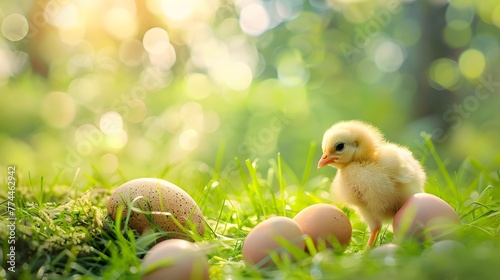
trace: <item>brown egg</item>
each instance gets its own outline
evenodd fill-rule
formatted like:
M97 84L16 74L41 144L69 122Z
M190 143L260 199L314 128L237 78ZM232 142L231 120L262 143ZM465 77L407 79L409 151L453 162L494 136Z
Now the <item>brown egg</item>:
M350 242L352 234L352 227L350 222L345 213L335 206L330 204L316 204L305 208L301 211L293 218L300 226L304 234L310 236L317 248L321 244L327 248L333 248L338 252L343 252Z
M142 197L137 200L133 206L138 209L142 209L149 213L157 225L161 227L165 232L169 232L168 238L175 238L191 240L186 234L184 230L176 224L174 218L186 229L191 229L187 221L196 226L197 233L202 236L205 230L205 225L201 211L191 196L182 189L175 185L162 179L148 178L140 178L125 183L116 189L109 199L107 205L108 213L115 221L117 209L121 205L125 206L122 215L122 219L126 218L128 208L131 202L138 197ZM135 230L142 234L153 227L145 214L132 210L128 225ZM165 214L170 212L171 216Z
M292 244L300 250L304 250L305 244L303 237L303 233L299 225L292 219L285 217L272 217L262 222L253 228L247 236L242 250L242 254L244 259L247 263L263 267L270 265L272 262L269 256L271 252L275 252L279 255L284 254L291 256L290 252L283 247L278 240L282 239Z
M207 257L199 249L196 245L187 241L178 239L170 239L159 243L150 249L143 259L143 266L144 274L142 280L161 280L165 279L188 280L209 280L209 267Z
M451 233L454 227L461 224L460 218L450 205L440 198L431 194L423 193L418 193L410 196L396 214L393 221L394 234L397 240L405 240L412 238L418 241L447 239L452 237Z

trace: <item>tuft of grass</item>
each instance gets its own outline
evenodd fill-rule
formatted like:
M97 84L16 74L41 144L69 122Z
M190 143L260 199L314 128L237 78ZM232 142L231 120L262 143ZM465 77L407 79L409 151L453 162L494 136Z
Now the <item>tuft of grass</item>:
M440 158L431 141L427 139L426 146L432 161L437 165L437 169L427 169L428 179L425 190L446 200L458 213L464 225L458 232L458 239L467 249L452 255L434 256L429 253L429 244L403 244L403 250L391 258L375 258L363 250L368 236L367 227L351 209L341 206L353 225L353 238L344 253L337 253L323 247L315 249L310 238L304 237L310 253L292 251L292 257L276 254L270 256L277 264L273 267L260 269L244 264L241 252L245 236L260 222L272 216L292 216L312 203L331 203L329 187L332 178L318 175L313 170L316 145L312 144L305 158L304 171L298 176L279 155L270 161L268 170L262 170L257 161L235 159L232 172L223 172L223 143L220 148L210 178L194 178L192 182L202 182L192 188L200 190L196 198L205 216L208 230L205 236L194 238L209 257L211 279L419 279L496 279L500 272L498 264L500 257L500 182L498 170L488 170L472 158L465 159L457 171L448 170L444 160ZM19 185L17 200L17 239L18 269L15 274L8 274L3 260L0 275L9 279L138 279L142 276L141 260L158 238L166 236L161 232L153 232L140 236L116 219L117 223L106 217L105 203L114 186L95 169L96 176L90 177L88 186L79 187L70 182L66 184L51 181L49 189L42 180L39 187ZM8 233L5 211L0 210L0 236L4 260L8 249L5 240ZM379 236L376 245L393 242L394 236L390 225L385 225ZM174 172L168 165L156 176L163 178ZM294 249L286 241L280 240L283 248Z

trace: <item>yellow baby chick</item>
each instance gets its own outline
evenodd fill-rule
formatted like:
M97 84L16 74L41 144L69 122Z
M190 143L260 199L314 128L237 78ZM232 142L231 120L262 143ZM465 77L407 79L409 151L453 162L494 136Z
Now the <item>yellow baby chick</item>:
M426 177L422 167L407 148L394 144L386 142L378 129L364 122L352 120L339 122L335 124L324 133L322 145L323 154L318 163L318 169L328 164L338 169L332 184L332 192L339 201L355 207L358 213L367 223L371 233L367 246L372 247L384 220L393 218L396 213L410 195L423 191L423 187Z

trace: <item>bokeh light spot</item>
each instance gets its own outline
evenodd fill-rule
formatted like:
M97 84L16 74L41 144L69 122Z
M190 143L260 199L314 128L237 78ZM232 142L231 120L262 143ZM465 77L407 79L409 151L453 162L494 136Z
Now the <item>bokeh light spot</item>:
M83 21L79 21L79 22L70 28L63 28L59 29L59 36L61 40L65 43L69 45L76 45L82 42L86 33L86 26Z
M493 61L497 59L500 55L500 43L497 37L493 36L489 34L480 34L482 35L477 35L472 39L470 44L470 48L477 49L483 53L487 61Z
M100 123L99 126L102 132L107 135L115 135L120 133L123 127L123 122L122 118L120 114L114 111L110 111L103 114L100 119Z
M158 55L164 53L170 45L170 41L168 33L163 28L155 27L150 29L144 34L143 41L144 49L149 53L154 55Z
M75 98L76 101L81 104L86 104L92 101L97 96L100 94L102 85L100 84L97 75L87 75L82 77L75 79L71 82L68 88L68 93Z
M485 64L486 64L484 55L479 51L475 49L470 49L465 51L460 55L459 60L459 65L461 73L468 79L475 79L479 77L483 74L485 68Z
M103 20L104 26L107 32L114 37L118 39L123 40L133 37L137 31L137 25L136 21L135 16L132 12L124 8L116 7L109 10L105 15Z
M133 67L140 65L142 61L142 57L144 50L143 46L140 41L135 39L131 39L124 42L120 45L119 52L119 57L120 59L125 65Z
M376 50L374 58L375 63L379 69L385 72L392 72L396 71L400 68L403 63L405 58L402 48L397 44L393 42L387 41L379 45Z
M150 54L149 59L152 65L154 65L160 69L163 70L168 70L175 64L176 60L176 53L174 48L170 43L163 52L159 54Z
M201 128L203 124L204 116L203 109L201 105L199 103L195 102L187 102L187 103L183 105L180 109L180 115L185 125L186 126L192 128Z
M185 86L186 94L190 97L194 99L203 99L209 96L212 91L213 86L211 81L206 75L198 73L194 73L186 77L185 82Z
M2 33L5 38L13 42L22 40L28 33L29 29L29 25L26 17L18 13L13 13L9 15L2 21L1 30Z
M431 86L435 87L438 89L449 89L453 87L458 83L460 79L460 75L457 63L450 59L444 58L440 58L442 59L435 60L431 65L429 69L429 78L431 82ZM435 86L438 85L438 87Z
M253 75L251 70L249 66L244 63L240 62L233 62L227 61L217 64L213 65L210 72L211 75L217 82L226 87L233 90L240 91L247 89L250 85L253 79Z
M474 11L472 7L462 6L457 6L452 4L447 7L445 16L448 24L451 27L458 30L468 28L472 22L474 15Z
M99 162L100 170L104 172L105 173L112 173L116 171L119 165L119 161L116 155L107 153L101 156Z
M144 35L143 40L143 45L145 50L150 54L149 59L151 63L156 66L162 70L167 70L171 68L174 64L176 60L176 55L174 47L170 43L170 39L168 33L164 29L157 27L149 29Z
M41 109L41 115L42 119L46 121L50 125L57 128L66 128L74 120L76 113L76 106L74 101L72 97L65 93L61 92L51 92L42 100Z
M125 117L129 122L134 123L138 123L142 122L145 118L147 114L147 109L146 105L142 100L138 99L133 99L131 100L130 100L126 103L128 112Z
M497 5L496 1L475 1L476 9L476 13L477 13L483 22L487 23L492 23L492 13Z
M181 117L178 111L173 108L170 108L166 110L165 111L162 116L160 126L161 124L161 128L175 135L181 126Z
M460 30L449 27L451 26L446 26L444 30L444 39L446 43L450 46L454 48L459 48L467 45L470 41L472 36L470 27L465 28Z
M178 21L183 20L187 18L192 14L193 10L193 0L165 0L161 2L161 7L162 11L167 18Z
M189 151L191 151L197 148L199 144L199 134L196 130L192 129L188 129L184 131L183 131L179 137L179 146L183 149Z
M128 139L128 135L126 131L122 129L118 131L119 132L111 135L106 135L105 141L108 146L109 147L113 149L118 150L122 149L127 143Z
M271 21L268 12L262 4L263 3L256 2L247 5L243 7L240 13L240 26L243 32L249 35L254 36L258 36L265 32L270 27Z
M350 22L359 24L364 22L367 21L372 13L373 9L372 1L363 1L362 3L358 3L352 2L345 5L343 12L345 18Z
M204 133L205 132L212 133L216 131L217 131L220 126L220 120L219 115L215 112L209 112L205 113L203 128Z
M64 29L70 29L74 27L78 23L79 17L78 10L77 6L73 3L68 3L62 4L58 1L53 0L46 5L44 15L46 20L51 24L59 28Z
M497 5L493 10L491 15L492 21L496 26L500 28L500 5Z
M29 54L21 51L16 51L14 52L6 48L4 50L0 42L0 85L4 84L7 80L9 76L13 76L20 72L27 63L29 59Z

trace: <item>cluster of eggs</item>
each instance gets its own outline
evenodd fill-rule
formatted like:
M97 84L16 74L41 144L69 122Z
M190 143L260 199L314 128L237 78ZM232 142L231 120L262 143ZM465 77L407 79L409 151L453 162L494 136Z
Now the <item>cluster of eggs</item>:
M315 247L331 248L341 251L345 249L351 240L352 232L351 223L345 214L338 208L329 204L315 204L304 209L297 214L293 219L280 216L270 218L255 226L246 237L242 250L243 257L246 262L260 267L264 267L272 264L271 255L276 254L281 257L285 256L292 257L292 252L295 248L301 250L307 250L305 239L308 237L313 241Z
M108 200L108 213L114 221L119 217L128 220L128 226L142 234L154 229L160 229L168 234L167 239L160 242L151 248L143 259L143 279L148 280L164 279L167 275L173 279L209 279L209 269L207 257L197 245L193 243L188 231L193 230L200 236L204 236L205 226L202 212L192 197L178 186L164 180L153 178L143 178L130 181L118 187ZM278 216L267 219L254 227L246 237L242 250L243 259L248 263L260 267L265 267L273 263L272 256L293 258L293 250L308 251L312 249L310 244L306 246L306 240L311 240L315 249L331 248L336 252L343 252L350 242L352 235L352 225L343 211L331 204L316 204L305 208L293 218ZM419 193L409 197L397 213L393 221L394 233L397 241L410 239L419 241L447 239L454 226L461 224L459 217L450 205L443 200L431 194ZM392 254L398 250L400 246L393 244L386 244L371 250L371 255ZM446 246L451 244L440 245L436 242L435 247Z
M272 263L272 255L292 257L291 251L295 248L306 251L305 238L311 238L315 247L331 248L337 252L342 252L350 242L352 234L352 228L349 220L339 208L328 204L317 204L308 207L301 211L292 219L284 217L274 217L264 221L252 229L246 238L242 251L243 257L246 262L260 267L265 267ZM437 196L425 193L419 193L410 196L396 214L393 221L393 227L396 240L401 243L407 240L421 242L429 240L436 241L434 247L449 246L449 242L439 242L453 237L453 233L456 226L461 224L459 217L450 205ZM393 244L386 244L372 250L372 255L394 253L400 246Z

